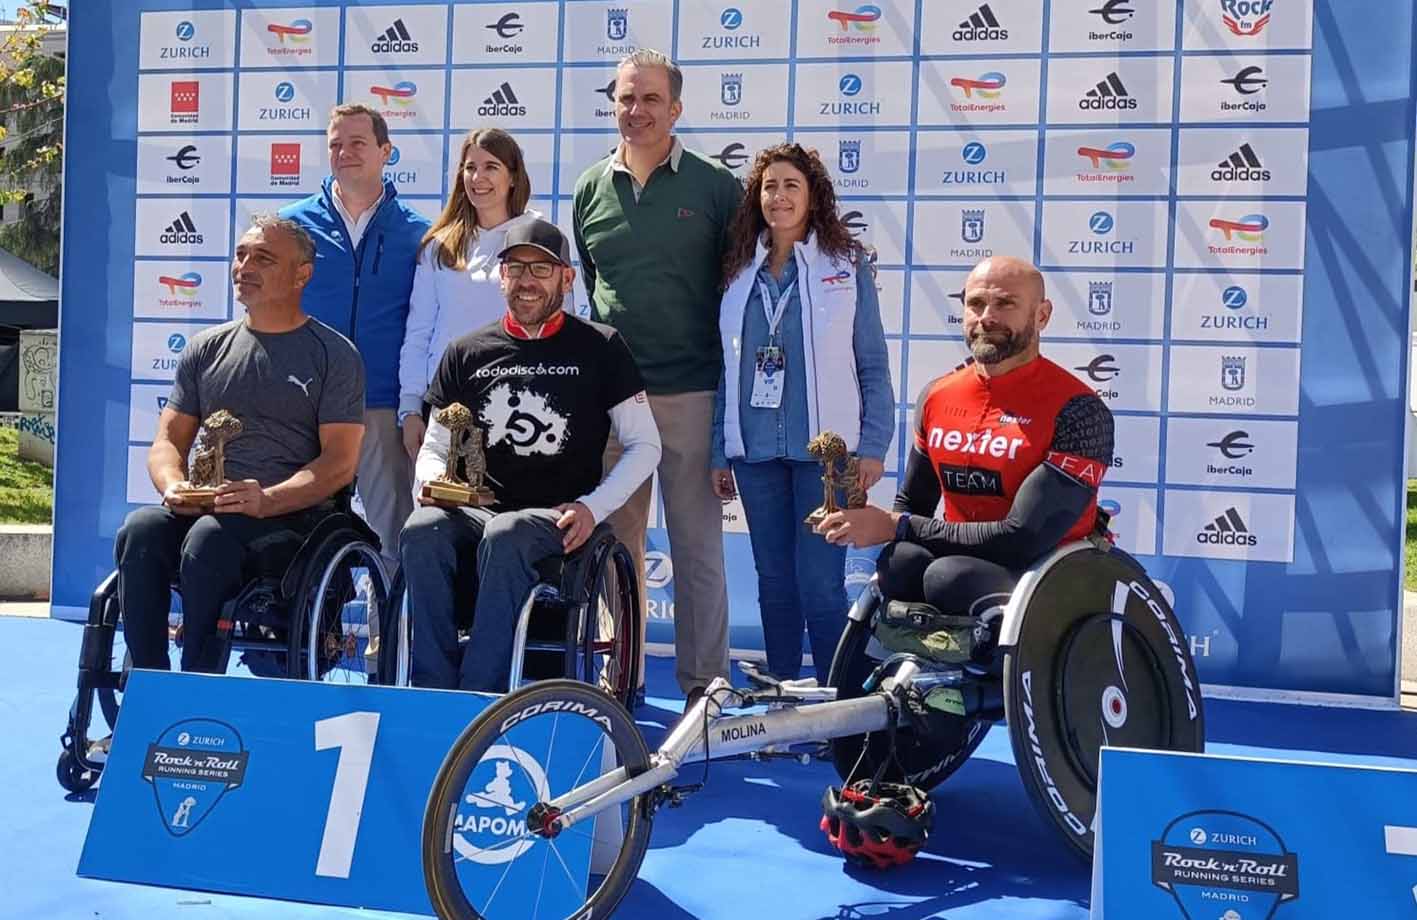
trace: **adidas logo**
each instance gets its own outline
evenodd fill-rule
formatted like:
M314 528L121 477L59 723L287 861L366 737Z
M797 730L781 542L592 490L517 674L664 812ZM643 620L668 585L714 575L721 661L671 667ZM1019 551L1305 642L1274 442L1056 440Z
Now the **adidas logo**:
M1212 181L1221 182L1254 181L1270 181L1271 172L1264 168L1260 160L1250 144L1246 143L1226 159L1221 161L1211 174Z
M508 82L503 82L482 104L478 109L478 116L508 116L517 117L526 115L527 111L526 106L522 105Z
M199 245L203 243L203 236L198 231L189 213L184 210L177 219L167 228L162 233L159 241L164 244L191 245Z
M412 37L401 18L400 18L369 46L372 52L377 54L392 53L416 53L419 49L419 45Z
M1108 110L1135 109L1138 105L1137 100L1131 97L1117 73L1113 71L1092 89L1088 90L1078 105L1081 110Z
M966 19L960 22L952 37L956 41L991 41L1008 39L1009 32L1002 27L989 5L985 3Z
M1254 547L1257 543L1257 539L1249 530L1234 507L1231 507L1202 529L1196 537L1198 543L1229 546Z

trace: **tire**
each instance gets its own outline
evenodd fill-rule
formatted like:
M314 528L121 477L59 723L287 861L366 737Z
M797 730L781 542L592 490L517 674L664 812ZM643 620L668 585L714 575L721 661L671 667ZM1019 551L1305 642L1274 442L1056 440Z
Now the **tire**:
M411 686L411 636L405 608L406 594L406 583L402 566L390 584L388 598L380 617L380 639L378 659L378 682L386 686Z
M1006 651L1004 672L1005 702L1011 744L1026 791L1045 822L1057 828L1073 852L1084 859L1092 858L1099 750L1105 745L1185 752L1204 750L1204 722L1200 692L1184 631L1162 595L1137 564L1124 554L1089 548L1067 554L1047 569L1023 604L1017 642Z
M60 785L69 793L80 794L92 788L99 778L99 771L93 770L86 770L80 766L76 757L72 752L66 750L61 752L56 767L56 777Z
M353 568L360 566L361 556L377 557L377 552L350 530L330 534L318 548L302 575L297 601L292 610L289 640L290 676L296 679L358 682L355 677L362 676L367 680L364 650L355 633L343 619L344 606L356 596ZM373 600L382 609L387 607L388 590L371 565L368 569ZM321 585L327 570L331 570L329 580L322 593Z
M937 719L935 723L949 725L950 729L922 738L909 726L900 726L896 732L896 763L889 764L881 778L887 782L908 783L926 791L936 787L960 767L982 743L990 725L988 720L962 717L947 720ZM880 661L867 655L873 617L860 621L849 619L835 652L829 673L828 684L837 690L837 700L863 697L862 683ZM889 752L887 732L876 732L868 736L854 735L835 738L830 742L833 763L843 783L873 775Z
M505 784L506 798L492 803L503 806L512 796L511 763L526 751L510 743L513 734L541 719L576 718L596 728L611 743L618 763L635 776L649 768L649 753L629 713L617 701L578 680L555 679L538 682L501 698L482 713L459 735L443 762L429 795L423 823L422 858L428 895L437 915L444 920L493 920L507 912L490 911L497 891L478 909L470 903L456 868L482 861L468 856L458 813L464 801L472 802L478 795L465 796L472 774L487 757L497 765L497 779ZM635 879L649 842L652 818L647 793L627 802L623 840L611 867L581 906L567 915L574 917L610 917ZM543 855L536 857L534 847L545 844L554 850L554 841L522 834L529 844L514 855L486 868L495 877L512 869L510 864L530 853L542 863L541 885L545 887L547 878L560 879L560 870ZM524 917L526 905L512 902L508 910ZM570 790L570 784L551 790L554 796ZM562 833L587 833L579 825ZM545 765L542 780L553 768ZM492 853L491 846L475 852ZM529 796L516 805L529 804ZM581 768L586 781L593 779Z
M639 634L637 584L628 555L622 547L612 544L597 572L584 612L582 663L582 679L587 683L598 687L628 709L632 709L638 683L638 663L641 638ZM613 637L607 641L599 638L607 632Z

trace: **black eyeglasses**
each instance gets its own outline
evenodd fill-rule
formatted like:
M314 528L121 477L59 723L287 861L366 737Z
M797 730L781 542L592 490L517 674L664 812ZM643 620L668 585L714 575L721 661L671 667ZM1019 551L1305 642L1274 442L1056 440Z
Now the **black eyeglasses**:
M528 262L513 260L507 260L502 263L503 269L508 277L514 279L520 278L529 269L534 278L544 280L552 277L560 263L549 261L540 261Z

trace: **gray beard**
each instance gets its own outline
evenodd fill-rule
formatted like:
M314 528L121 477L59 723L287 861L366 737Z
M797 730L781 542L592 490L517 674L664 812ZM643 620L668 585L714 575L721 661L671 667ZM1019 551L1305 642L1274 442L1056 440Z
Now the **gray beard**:
M1035 327L1030 327L1019 333L1008 332L1003 342L991 342L983 334L970 339L968 345L976 361L986 365L996 364L1023 352L1034 339L1036 332Z

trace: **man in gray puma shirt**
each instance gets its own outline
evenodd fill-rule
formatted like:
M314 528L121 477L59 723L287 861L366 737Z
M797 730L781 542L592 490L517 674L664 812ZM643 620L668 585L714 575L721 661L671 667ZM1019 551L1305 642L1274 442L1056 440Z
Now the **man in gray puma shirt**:
M172 578L178 577L183 600L184 626L183 671L211 671L217 668L215 634L221 605L242 587L243 566L255 545L281 534L304 536L330 509L330 497L353 480L363 435L364 369L358 352L346 338L301 311L301 291L313 271L313 242L299 225L289 220L259 216L238 242L231 275L246 316L193 335L179 359L174 384L149 453L148 470L163 503L129 513L115 541L120 609L134 668L169 668L167 626ZM225 479L209 512L184 500L181 487L187 484L187 458L202 420L221 409L241 420L243 432L225 445Z

